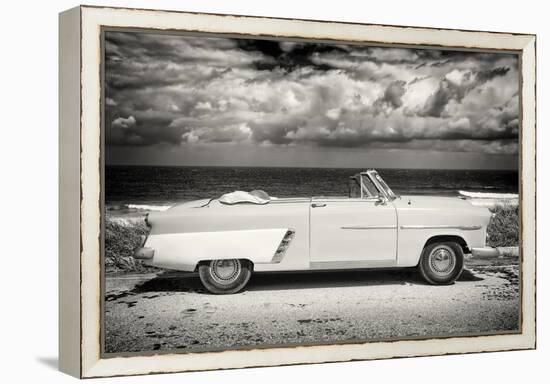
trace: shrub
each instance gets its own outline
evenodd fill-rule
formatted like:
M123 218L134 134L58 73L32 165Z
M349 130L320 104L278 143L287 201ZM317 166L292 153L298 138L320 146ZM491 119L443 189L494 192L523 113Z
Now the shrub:
M105 268L109 272L125 271L123 272L142 271L152 268L143 265L141 261L133 258L134 249L140 245L140 236L147 234L148 230L143 218L128 219L112 218L107 217L105 223Z
M519 246L519 205L497 205L490 211L496 215L491 220L487 228L488 238L488 245L494 247Z

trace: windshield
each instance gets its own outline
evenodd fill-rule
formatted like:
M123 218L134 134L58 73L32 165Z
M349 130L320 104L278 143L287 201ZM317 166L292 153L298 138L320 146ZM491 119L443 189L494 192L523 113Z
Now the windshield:
M357 175L350 177L350 181L349 198L370 198L379 196L381 194L378 188L375 184L367 175L361 174L357 174Z
M366 177L361 177L361 180L364 193L364 197L374 197L379 195L380 193L370 178Z
M360 183L357 176L352 176L354 177L350 177L349 192L349 198L361 198L361 188Z

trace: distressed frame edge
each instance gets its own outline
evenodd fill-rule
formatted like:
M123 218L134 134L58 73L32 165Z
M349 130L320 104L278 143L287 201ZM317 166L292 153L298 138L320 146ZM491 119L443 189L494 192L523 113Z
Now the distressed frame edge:
M532 35L522 50L521 57L521 101L520 105L521 123L521 135L520 139L521 151L520 163L521 213L520 227L521 241L521 266L520 273L522 304L521 318L522 322L522 330L531 346L529 349L536 349L536 286L537 272L536 257L537 243L536 212L537 204L536 189L537 155L536 151L537 147L536 140L537 131L536 120L536 73L537 69L536 62L536 36Z
M81 225L82 242L81 267L83 294L81 298L82 310L81 377L97 377L221 369L390 358L463 353L532 349L536 347L535 268L536 234L535 125L536 121L535 68L535 35L499 33L362 24L206 14L193 14L184 12L92 7L82 6L81 30L82 87L82 100L93 100L83 104L81 125L82 143L81 174L82 178ZM453 47L460 39L476 40L475 48L518 50L522 59L521 107L523 115L521 144L523 148L521 162L524 182L521 186L523 197L527 199L527 204L522 206L522 235L527 235L522 244L522 333L518 335L483 336L475 338L484 344L484 348L472 349L470 337L434 340L381 342L373 343L285 348L285 356L270 357L269 353L278 352L282 348L216 352L196 354L177 354L108 358L100 358L100 326L92 323L99 318L99 249L99 216L97 206L100 198L98 164L100 158L99 149L100 89L98 44L102 26L137 27L169 30L192 24L202 32L239 33L257 36L274 35L285 37L319 38L310 33L323 29L324 36L332 39L351 40L339 34L331 35L334 26L348 26L354 35L363 38L368 35L375 42ZM392 40L403 29L410 33L407 39ZM145 20L160 15L164 15L162 23ZM242 26L243 17L254 25L257 29ZM121 18L122 13L132 18L131 22L124 23ZM273 22L285 24L283 28L273 28ZM449 35L455 36L451 44L445 44ZM498 47L488 41L494 38L499 42ZM411 38L418 31L420 42ZM294 33L291 25L300 30L300 35ZM446 343L443 350L435 344ZM389 38L380 38L389 33ZM89 105L93 111L86 111Z
M80 160L80 115L81 111L80 66L80 7L75 7L59 14L58 49L59 61L58 66L59 76L58 80L59 98L58 164L59 180L58 208L59 228L58 238L59 250L58 258L59 338L58 348L59 358L59 370L72 376L81 377L81 353L80 258Z

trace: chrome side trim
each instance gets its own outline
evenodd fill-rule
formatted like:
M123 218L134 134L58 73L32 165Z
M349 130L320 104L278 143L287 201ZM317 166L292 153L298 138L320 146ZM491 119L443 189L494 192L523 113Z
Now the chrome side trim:
M343 229L362 230L367 230L386 229L397 229L397 225L391 225L371 226L363 226L358 225L354 226L344 226L340 228Z
M376 202L380 201L380 199L376 197L357 198L339 197L324 197L321 196L317 197L313 197L311 201L312 203L319 202L324 202L331 203L329 202L349 203Z
M345 261L328 261L324 262L318 261L314 261L310 262L310 269L318 270L327 269L325 270L338 269L345 269L368 268L391 267L396 267L396 260L391 260L367 260Z
M309 198L280 198L276 199L271 199L268 204L285 204L304 203L308 203L313 199Z
M281 262L283 258L285 253L294 237L295 233L296 232L292 229L288 229L280 243L271 261L271 263L279 263Z
M466 231L477 230L481 229L483 227L480 225L466 226L442 225L402 225L401 224L400 229L455 229L462 230Z

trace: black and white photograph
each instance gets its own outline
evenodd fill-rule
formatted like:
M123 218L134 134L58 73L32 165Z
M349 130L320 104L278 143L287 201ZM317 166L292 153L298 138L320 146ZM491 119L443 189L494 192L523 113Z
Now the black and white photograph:
M103 32L102 108L103 178L102 256L103 280L102 346L105 356L157 353L181 353L292 346L514 334L521 331L520 178L520 61L517 52L506 51L231 36L106 28Z

